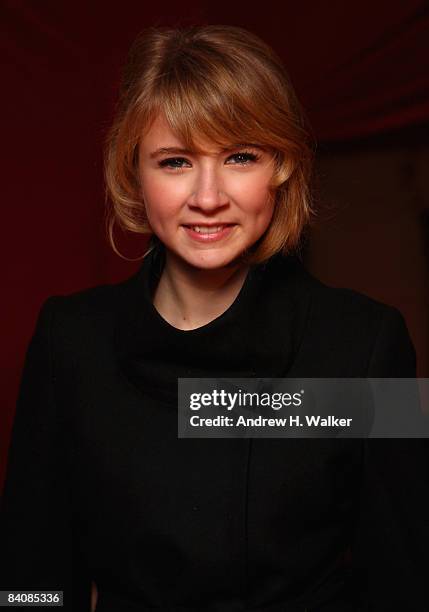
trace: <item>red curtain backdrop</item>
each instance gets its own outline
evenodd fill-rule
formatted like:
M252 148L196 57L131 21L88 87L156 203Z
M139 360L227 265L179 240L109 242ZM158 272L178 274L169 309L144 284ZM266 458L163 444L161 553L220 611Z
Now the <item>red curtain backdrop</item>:
M219 23L241 25L268 40L284 60L300 98L306 108L319 142L341 141L345 143L400 128L429 122L429 74L428 70L429 14L426 2L414 0L403 2L382 1L340 2L284 2L282 6L219 2L146 3L128 0L119 3L46 0L40 1L3 1L0 11L0 40L3 63L2 94L2 244L4 251L3 298L1 302L3 348L1 365L3 398L0 419L0 484L2 479L23 358L41 303L50 295L72 292L101 283L123 280L140 264L121 261L109 248L104 229L104 192L102 174L102 143L112 116L121 67L130 43L142 28L153 25L181 26L196 23ZM128 256L137 256L145 250L141 240L118 241Z
M269 41L284 59L300 98L307 110L319 141L343 141L360 138L426 121L429 116L429 5L425 1L413 0L405 2L379 0L356 2L342 2L338 0L327 3L304 0L296 3L286 2L285 8L255 12L243 10L240 4L221 2L213 3L210 10L210 21L221 22L225 18L231 23L253 30Z

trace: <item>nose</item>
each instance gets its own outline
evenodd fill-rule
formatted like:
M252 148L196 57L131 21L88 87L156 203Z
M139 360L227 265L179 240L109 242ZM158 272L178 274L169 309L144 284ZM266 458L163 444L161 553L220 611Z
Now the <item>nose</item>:
M210 212L228 204L228 198L223 188L223 184L215 166L209 161L209 163L199 168L195 175L195 181L193 185L192 193L188 200L189 207L197 207L206 212Z

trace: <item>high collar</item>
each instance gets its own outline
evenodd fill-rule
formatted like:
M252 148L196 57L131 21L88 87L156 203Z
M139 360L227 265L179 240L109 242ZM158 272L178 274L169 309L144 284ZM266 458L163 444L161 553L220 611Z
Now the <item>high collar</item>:
M160 401L176 404L177 398L177 378L213 378L284 377L289 371L301 337L309 303L309 297L305 282L305 273L300 262L294 257L274 256L267 263L251 266L239 294L229 308L221 315L207 324L194 330L180 330L169 324L157 311L152 302L153 289L162 272L164 258L162 249L156 247L145 258L139 270L124 285L124 291L117 319L115 339L121 369L127 378L144 393Z

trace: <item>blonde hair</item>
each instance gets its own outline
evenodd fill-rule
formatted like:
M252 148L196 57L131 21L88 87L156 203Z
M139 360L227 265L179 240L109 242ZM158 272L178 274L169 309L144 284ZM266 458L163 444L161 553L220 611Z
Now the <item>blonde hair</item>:
M125 231L152 235L151 249L157 241L148 224L139 184L138 161L139 141L159 113L163 113L169 126L190 150L198 150L197 143L201 136L221 146L242 142L256 143L271 150L274 164L270 192L275 201L273 216L269 227L253 247L243 255L248 263L263 262L279 251L286 254L297 247L302 233L312 214L310 182L314 155L314 142L305 114L296 96L282 61L267 44L254 34L240 27L221 25L207 25L182 28L153 27L143 30L132 45L124 71L115 118L105 142L105 168L106 192L110 202L106 219L110 244L116 253L122 256L116 248L113 233L115 221Z

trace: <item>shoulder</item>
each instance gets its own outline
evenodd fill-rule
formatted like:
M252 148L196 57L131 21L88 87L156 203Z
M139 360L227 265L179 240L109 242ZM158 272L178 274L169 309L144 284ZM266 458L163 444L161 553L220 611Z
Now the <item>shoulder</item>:
M369 317L379 320L385 316L390 317L402 317L401 313L395 308L347 287L334 287L326 284L314 276L297 256L276 256L271 265L272 272L271 276L293 297L298 300L304 295L311 298L313 305L313 310L319 310L332 318L337 317L338 315L355 317L364 319Z
M62 295L58 294L48 297L42 305L42 311L48 311L53 314L76 317L94 316L112 313L120 303L123 297L130 288L131 282L134 277L130 278L115 284L102 284L67 294Z
M416 357L405 320L401 312L396 308L349 288L329 286L318 279L308 271L302 261L296 257L282 257L275 260L273 270L274 276L295 304L296 313L307 306L308 314L306 340L314 346L323 344L329 347L331 355L342 355L345 363L350 363L349 369L354 371L356 363L366 363L364 376L381 377L406 377L415 375Z
M132 303L133 299L138 296L143 270L143 264L139 269L123 280L116 283L106 283L97 285L66 294L57 294L49 296L42 304L39 313L39 318L44 322L48 320L53 321L59 320L64 324L68 322L76 322L100 320L115 316L118 310L128 303Z
M113 337L119 309L123 309L125 304L132 304L137 285L137 273L125 280L115 284L101 284L64 295L57 294L49 297L42 303L38 315L33 337L44 338L44 342L50 346L53 353L66 356L83 352L88 354L92 354L101 350L110 350Z

